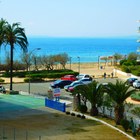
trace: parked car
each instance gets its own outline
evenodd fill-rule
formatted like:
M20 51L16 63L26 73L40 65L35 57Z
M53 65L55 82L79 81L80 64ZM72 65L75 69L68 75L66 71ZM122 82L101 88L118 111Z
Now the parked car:
M5 87L0 85L0 93L6 93L6 91Z
M73 82L69 85L64 86L64 89L67 91L69 91L69 88L79 84L83 84L81 83L83 82L75 81Z
M83 85L83 83L79 83L73 86L68 88L68 91L71 92L75 89L74 88L80 85Z
M64 88L64 86L69 85L73 82L69 80L57 80L53 82L49 85L53 88L57 88L55 87Z
M134 82L139 79L135 78L130 78L128 79L127 79L126 83L129 85L133 86L133 82Z
M140 88L140 80L137 80L133 82L133 87L136 88Z
M92 79L92 77L90 75L86 74L80 74L75 77L79 80L84 78L88 78Z
M61 76L61 80L65 80L76 81L77 80L75 76L73 75L66 75L62 77Z
M92 82L92 79L90 78L83 78L77 81L84 83L82 84L88 84Z

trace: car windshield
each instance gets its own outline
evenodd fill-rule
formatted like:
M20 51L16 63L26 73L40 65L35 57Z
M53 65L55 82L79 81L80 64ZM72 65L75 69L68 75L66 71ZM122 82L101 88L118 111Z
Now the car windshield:
M61 82L61 80L58 80L53 83L57 83L56 84Z
M73 86L79 83L80 82L74 82L69 85L72 86Z

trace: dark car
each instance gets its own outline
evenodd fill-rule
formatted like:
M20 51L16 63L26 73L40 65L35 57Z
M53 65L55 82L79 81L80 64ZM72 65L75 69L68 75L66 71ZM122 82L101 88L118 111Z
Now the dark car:
M139 79L136 78L129 78L129 80L128 78L126 82L127 84L132 86L134 84L132 83Z
M54 81L54 82L50 84L52 88L57 88L55 87L64 88L64 86L69 85L73 82L69 80L58 80Z

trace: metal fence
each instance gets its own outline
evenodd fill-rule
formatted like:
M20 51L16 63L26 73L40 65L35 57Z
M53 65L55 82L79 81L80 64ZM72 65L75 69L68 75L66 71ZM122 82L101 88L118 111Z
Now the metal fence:
M19 129L21 130L14 128L12 128L8 126L3 126L1 127L0 128L0 140L43 140L42 137L43 136L38 136L36 133L28 131L23 130Z

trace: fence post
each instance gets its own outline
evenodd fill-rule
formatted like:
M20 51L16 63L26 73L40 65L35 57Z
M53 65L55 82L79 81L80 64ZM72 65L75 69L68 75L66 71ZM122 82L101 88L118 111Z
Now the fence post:
M41 140L41 136L39 136L39 140Z
M26 131L26 140L28 140L28 131Z
M2 140L6 139L5 138L5 128L3 126L2 136Z
M16 132L15 127L13 131L14 131L14 140L16 140Z

